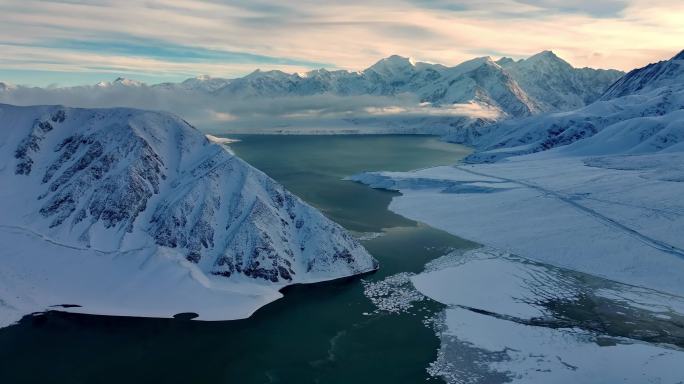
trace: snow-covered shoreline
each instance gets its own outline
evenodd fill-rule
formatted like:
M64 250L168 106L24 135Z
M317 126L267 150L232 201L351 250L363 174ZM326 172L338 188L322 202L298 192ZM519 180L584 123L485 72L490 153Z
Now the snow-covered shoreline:
M434 329L441 342L436 360L427 368L430 375L440 377L450 384L477 382L512 383L568 382L594 383L617 382L635 383L652 382L675 383L684 373L684 367L677 363L683 358L681 322L684 318L684 297L669 295L656 291L627 285L529 260L487 247L455 251L428 263L421 274L399 273L376 283L365 283L365 293L381 313L399 316L429 298L442 304L447 308L425 320L425 325Z
M375 187L399 191L403 195L393 198L389 209L396 213L470 240L532 259L630 284L640 285L684 296L684 242L680 231L684 226L684 184L651 177L653 169L625 169L603 168L585 164L586 158L543 153L520 157L501 163L430 168L413 172L375 172L356 175L350 179Z

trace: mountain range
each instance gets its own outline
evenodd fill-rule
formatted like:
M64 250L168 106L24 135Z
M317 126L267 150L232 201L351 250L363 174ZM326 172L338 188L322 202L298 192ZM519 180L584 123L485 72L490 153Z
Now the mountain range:
M545 51L528 58L516 61L506 57L495 62L491 57L479 57L451 67L438 64L415 62L408 58L395 55L383 59L361 72L316 70L301 74L289 74L279 71L256 71L242 78L228 80L203 77L187 80L179 84L162 84L157 86L197 90L233 97L259 97L304 96L328 93L343 96L373 95L394 96L405 93L417 95L420 101L440 105L464 103L473 101L497 107L509 115L517 117L529 115L544 111L560 110L583 106L597 99L605 89L622 75L621 71L584 68L576 69L550 51Z
M262 113L273 106L273 99L289 99L285 112L275 117L279 121L286 120L297 114L292 100L307 100L301 111L308 113L315 111L324 113L343 104L338 98L353 99L360 107L347 113L357 117L374 109L366 107L411 106L432 108L429 115L452 115L452 105L476 105L490 111L488 121L525 117L547 112L569 110L584 106L594 101L612 84L624 74L620 71L574 67L550 51L544 51L526 59L516 60L505 58L495 61L490 57L479 57L451 67L438 64L415 62L408 58L395 55L383 59L363 71L354 71L318 69L301 74L257 70L242 78L226 79L201 76L178 83L166 83L151 85L123 78L94 85L46 89L0 84L0 102L25 105L63 103L77 95L83 96L75 104L95 107L128 106L127 102L148 108L167 110L177 113L183 110L183 105L201 97L202 103L195 110L210 104L216 104L216 108L240 119L242 110L236 106L249 101L253 105L267 104L262 108L248 113ZM336 98L327 102L323 96Z

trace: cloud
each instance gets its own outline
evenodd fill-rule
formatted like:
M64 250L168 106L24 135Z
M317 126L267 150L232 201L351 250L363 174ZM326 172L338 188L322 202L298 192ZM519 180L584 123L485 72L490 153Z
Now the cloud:
M547 13L554 12L580 14L584 14L602 18L611 17L617 17L621 16L623 11L628 7L630 2L627 0L576 0L572 1L560 0L517 0L521 3L531 5L540 9Z
M136 86L123 86L117 83L108 83L100 86L89 86L61 88L16 87L8 92L0 92L0 103L19 105L49 105L58 104L67 106L92 108L123 107L168 111L180 116L195 126L207 132L265 130L287 126L299 127L338 124L352 119L373 122L396 120L457 117L494 119L500 116L497 111L474 103L458 104L436 107L428 103L421 103L414 94L401 94L393 96L377 96L369 95L341 96L330 94L319 94L308 96L282 97L259 97L237 98L178 89L170 90L164 87L151 87L144 84Z
M127 39L123 38L119 40L93 40L89 41L79 40L62 40L48 41L39 45L35 43L32 47L72 50L82 52L106 52L111 55L137 57L145 57L164 60L165 59L177 62L210 62L249 63L253 65L285 65L290 66L313 67L331 66L332 64L263 55L241 52L235 52L180 45L157 40Z
M572 2L557 0L378 0L374 1L350 0L339 2L304 0L289 1L261 0L192 1L188 0L74 1L3 0L0 4L0 69L86 73L90 78L96 73L121 73L166 81L201 73L224 77L242 76L255 68L297 71L323 66L355 70L363 69L384 56L395 54L451 65L471 58L473 53L524 57L550 48L576 66L628 69L661 59L681 50L684 39L684 4L678 0L580 0Z
M400 116L413 117L417 116L434 117L464 117L488 119L496 119L501 117L501 112L495 109L475 103L470 103L456 104L444 106L436 107L428 103L421 103L417 105L403 106L393 105L382 107L367 107L363 110L371 116Z

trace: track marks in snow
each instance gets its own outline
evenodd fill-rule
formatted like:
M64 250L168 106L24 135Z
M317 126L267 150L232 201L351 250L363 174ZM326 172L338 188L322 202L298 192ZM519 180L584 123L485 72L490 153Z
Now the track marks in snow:
M123 254L138 251L145 248L137 248L128 250L120 251L109 251L99 250L94 248L84 247L80 247L67 244L57 241L44 235L25 227L10 225L4 225L0 224L0 229L11 230L21 232L31 237L37 238L53 245L78 251L90 251L102 254Z
M454 166L454 168L467 173L483 177L488 177L523 186L539 192L548 197L557 199L571 206L581 212L590 216L595 219L612 228L625 233L646 245L662 252L670 254L684 259L684 249L679 248L660 240L655 239L626 226L618 221L608 217L595 210L578 203L578 195L567 196L559 192L547 189L531 182L496 176L482 172L472 170L462 166Z

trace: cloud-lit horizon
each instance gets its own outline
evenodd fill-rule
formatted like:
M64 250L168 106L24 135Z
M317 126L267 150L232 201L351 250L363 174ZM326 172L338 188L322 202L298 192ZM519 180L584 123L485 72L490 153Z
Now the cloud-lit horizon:
M177 81L200 74L229 78L244 75L258 68L300 72L316 68L361 70L383 57L395 54L412 57L416 60L453 65L476 56L523 58L543 50L552 50L575 66L627 70L670 57L684 48L684 2L672 0L582 0L569 3L558 0L493 0L489 1L397 0L326 2L305 0L288 2L269 0L202 1L176 0L120 1L106 0L57 0L51 1L5 0L0 5L0 81L40 86L86 84L122 76L149 82Z

